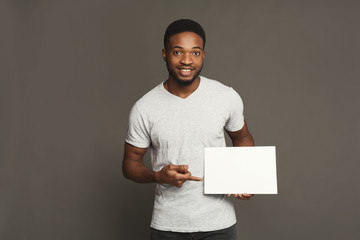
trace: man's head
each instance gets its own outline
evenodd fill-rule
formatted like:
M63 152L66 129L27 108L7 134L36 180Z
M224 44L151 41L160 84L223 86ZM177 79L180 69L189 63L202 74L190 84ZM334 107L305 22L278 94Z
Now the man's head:
M203 41L203 44L202 48L204 49L206 40L205 32L201 25L198 23L192 20L188 19L180 19L171 23L167 28L164 35L164 50L165 48L166 50L170 40L170 37L176 34L184 32L191 32L195 33L201 37Z
M166 30L164 37L164 42L163 57L166 62L167 68L169 72L169 77L173 78L181 85L186 86L191 85L201 72L205 55L204 46L205 48L205 33L202 27L197 22L187 19L180 19L170 24Z

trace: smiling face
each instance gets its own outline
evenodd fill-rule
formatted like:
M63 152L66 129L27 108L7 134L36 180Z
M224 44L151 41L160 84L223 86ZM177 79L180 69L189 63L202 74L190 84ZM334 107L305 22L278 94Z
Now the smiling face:
M194 80L198 77L200 73L202 68L205 55L205 51L203 49L203 41L201 37L195 33L191 32L183 32L174 35L170 37L169 42L166 49L163 49L162 55L164 60L166 61L167 68L169 72L169 80L173 79L180 85L184 86L188 86L192 84Z

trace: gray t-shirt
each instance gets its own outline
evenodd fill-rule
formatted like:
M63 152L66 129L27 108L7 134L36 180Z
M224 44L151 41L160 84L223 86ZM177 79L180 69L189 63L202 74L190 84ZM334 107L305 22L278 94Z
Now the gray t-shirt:
M150 147L152 167L154 171L160 171L162 167L169 164L184 165L189 165L189 170L193 176L204 177L204 147L225 147L224 129L231 131L238 131L243 127L244 123L242 100L235 90L216 81L201 76L199 86L191 95L184 99L170 93L163 87L163 82L150 91L137 101L130 112L128 135L125 142L140 148ZM156 229L165 231L186 232L211 231L226 228L236 223L235 211L232 202L224 195L204 195L203 181L186 181L181 188L165 184L156 184L155 198L151 226Z

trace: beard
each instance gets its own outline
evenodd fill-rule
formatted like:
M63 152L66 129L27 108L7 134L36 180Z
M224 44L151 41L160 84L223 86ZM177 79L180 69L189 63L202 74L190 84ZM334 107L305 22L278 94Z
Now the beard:
M171 69L170 68L168 64L168 61L166 61L166 66L169 73L176 81L180 86L190 86L195 80L199 75L200 74L203 67L203 65L201 65L200 70L195 73L194 77L190 80L183 80L179 79L179 78L175 72Z

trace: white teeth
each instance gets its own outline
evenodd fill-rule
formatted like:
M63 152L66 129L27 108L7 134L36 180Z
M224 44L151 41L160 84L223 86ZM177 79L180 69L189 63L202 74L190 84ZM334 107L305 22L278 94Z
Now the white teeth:
M189 69L181 69L181 71L188 72L192 70Z

